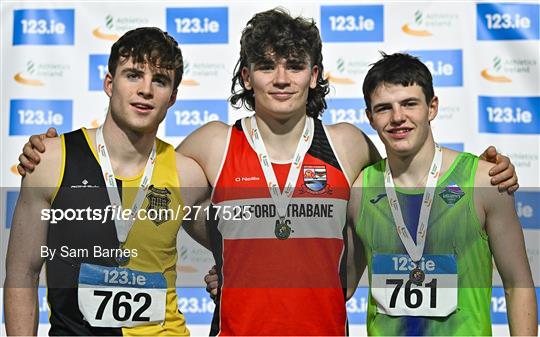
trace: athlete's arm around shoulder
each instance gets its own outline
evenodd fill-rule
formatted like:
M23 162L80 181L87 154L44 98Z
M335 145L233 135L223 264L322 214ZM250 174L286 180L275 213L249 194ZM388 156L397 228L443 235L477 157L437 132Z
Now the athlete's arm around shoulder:
M362 185L363 173L361 173L351 187L351 192L347 212L347 231L348 235L347 256L347 300L351 298L356 290L359 282L364 272L366 265L366 261L364 253L364 248L361 240L356 231L356 227L359 220L360 204L362 197Z
M204 210L208 203L210 196L210 188L206 177L200 165L193 159L177 152L176 153L176 164L180 188L181 197L183 201L184 210L190 213L185 214L182 224L183 229L196 241L210 250L210 245L205 224L205 220L207 215Z
M184 139L181 144L177 147L176 151L183 155L193 159L198 163L203 170L212 187L216 179L227 143L227 135L231 126L219 121L214 121L208 123L196 130Z
M6 323L6 330L8 335L35 335L37 331L38 316L37 303L37 288L39 280L39 274L44 260L41 256L41 247L45 247L47 241L48 221L42 219L42 212L49 209L55 192L61 176L63 155L61 138L44 139L48 150L42 156L41 164L23 178L19 198L16 205L11 228L6 263L6 276L4 288L4 304Z
M485 224L485 229L488 235L491 250L498 270L501 276L505 290L508 316L511 335L537 335L538 324L537 319L537 305L534 286L526 253L522 229L514 207L514 196L504 192L499 192L497 187L491 185L488 172L494 165L480 160L475 177L474 202L481 223Z
M362 131L352 124L346 123L339 123L327 126L328 132L335 149L350 182L354 182L362 169L382 159L376 148L369 138Z

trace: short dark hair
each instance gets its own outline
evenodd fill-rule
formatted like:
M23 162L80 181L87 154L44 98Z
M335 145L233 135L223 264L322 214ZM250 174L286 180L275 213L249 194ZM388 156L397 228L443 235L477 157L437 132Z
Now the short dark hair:
M406 53L396 53L388 55L381 51L382 58L371 66L364 80L362 88L367 111L371 111L371 94L382 84L389 84L406 86L417 85L422 88L427 104L429 104L434 97L434 93L432 76L429 70L418 58Z
M156 27L142 27L128 31L113 44L108 62L108 70L114 78L118 62L126 62L130 57L135 64L141 64L148 61L150 67L163 68L169 70L174 70L174 77L173 88L176 89L181 81L183 73L183 60L181 51L176 40L167 33ZM125 60L120 60L121 56Z
M232 81L230 102L236 109L243 106L249 110L255 110L255 100L253 90L246 89L242 77L242 69L254 63L261 63L267 59L270 54L274 59L288 58L304 59L308 57L312 66L318 66L317 84L314 89L310 88L308 94L307 107L307 115L316 118L327 108L325 97L329 91L329 82L323 77L324 71L322 60L322 43L319 32L314 21L299 17L294 18L285 10L280 7L253 15L242 32L240 56L235 68Z

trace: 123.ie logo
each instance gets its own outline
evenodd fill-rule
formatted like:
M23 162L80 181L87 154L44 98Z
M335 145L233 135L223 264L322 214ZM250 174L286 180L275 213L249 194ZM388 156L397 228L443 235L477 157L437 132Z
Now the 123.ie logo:
M540 97L514 97L502 96L500 97L478 96L479 132L486 133L513 134L540 134L539 112L540 104Z
M384 40L384 10L382 5L356 5L352 6L320 6L321 30L322 40L325 42L359 42L366 41L375 42Z
M229 105L227 100L178 100L168 111L165 122L165 135L168 137L172 137L176 136L183 137L194 131L194 130L211 121L218 121L228 122L228 109Z
M56 128L59 133L64 133L72 130L72 116L73 102L70 100L48 100L26 99L14 99L10 101L10 111L9 136L24 136L43 133L50 127Z
M13 45L74 45L74 9L23 9L13 11Z
M463 86L463 54L462 50L459 49L455 50L421 50L411 51L412 55L419 57L422 62L428 67L433 77L433 83L435 87L458 87Z
M540 27L539 23L540 11L540 5L536 4L504 3L482 3L476 5L477 17L477 40L538 40L540 36Z
M228 43L228 7L201 7L197 8L193 7L191 8L166 8L166 23L167 31L177 40L184 44L223 44Z

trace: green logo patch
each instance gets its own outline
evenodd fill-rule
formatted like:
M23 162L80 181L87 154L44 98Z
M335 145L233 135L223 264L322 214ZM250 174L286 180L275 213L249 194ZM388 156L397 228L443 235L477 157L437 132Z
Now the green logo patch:
M454 206L465 194L465 193L458 185L454 184L452 184L444 188L444 189L439 195L445 202L446 204L450 206Z

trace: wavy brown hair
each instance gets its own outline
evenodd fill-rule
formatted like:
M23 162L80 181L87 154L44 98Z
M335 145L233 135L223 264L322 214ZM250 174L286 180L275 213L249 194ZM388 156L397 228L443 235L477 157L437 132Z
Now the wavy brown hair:
M230 101L234 108L244 107L251 111L255 110L255 100L253 90L246 89L242 76L242 69L252 64L262 63L267 60L269 55L276 59L297 59L304 60L309 58L311 67L316 65L319 70L315 89L309 89L307 103L307 115L316 118L320 116L327 107L325 97L329 91L329 81L323 78L324 70L322 62L322 44L318 28L313 20L300 17L293 18L287 11L281 8L277 8L259 13L249 20L242 34L240 56L235 68L232 81Z

